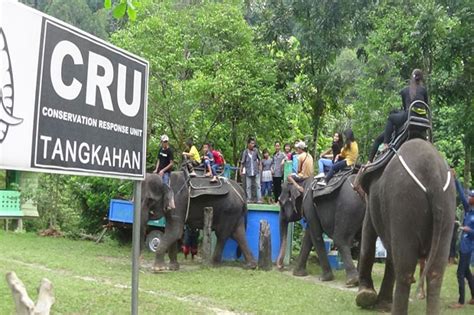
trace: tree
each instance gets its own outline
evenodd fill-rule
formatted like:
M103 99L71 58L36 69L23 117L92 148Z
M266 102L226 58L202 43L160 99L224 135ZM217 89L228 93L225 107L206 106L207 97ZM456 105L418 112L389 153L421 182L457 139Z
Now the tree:
M274 64L271 58L262 54L253 42L253 32L246 23L239 8L230 2L191 5L176 7L172 2L164 1L153 16L129 25L128 29L115 33L112 40L120 46L137 53L150 61L149 100L149 136L154 137L160 133L169 133L173 141L181 150L186 139L193 136L201 143L211 138L214 142L227 143L225 149L236 163L239 155L238 145L249 135L258 136L268 134L264 130L279 128L278 120L283 120L280 107L284 107L285 99L275 90L276 78Z

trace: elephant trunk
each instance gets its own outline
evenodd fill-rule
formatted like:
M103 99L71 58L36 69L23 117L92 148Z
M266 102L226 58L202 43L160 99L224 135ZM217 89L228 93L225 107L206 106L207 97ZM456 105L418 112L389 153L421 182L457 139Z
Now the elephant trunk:
M277 260L277 268L279 269L283 269L284 265L284 258L286 254L287 241L288 225L289 223L282 212L280 212L280 249L279 254Z

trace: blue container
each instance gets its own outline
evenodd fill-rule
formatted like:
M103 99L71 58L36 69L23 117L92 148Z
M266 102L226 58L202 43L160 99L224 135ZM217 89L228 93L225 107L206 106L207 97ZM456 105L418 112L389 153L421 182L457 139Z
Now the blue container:
M125 200L111 199L108 217L109 221L124 223L133 224L133 214L134 206L132 201ZM160 227L165 227L165 219L164 217L158 220L152 220L148 221L147 225L151 226Z
M279 222L279 213L280 209L278 205L255 204L248 204L247 224L246 235L250 251L257 260L258 258L258 249L259 239L260 221L265 220L269 223L270 227L272 252L271 253L272 261L276 262L279 252L280 245ZM230 239L226 242L221 259L229 261L230 260L243 259L243 257L238 257L237 254L238 243L232 239ZM288 230L288 245L285 259L285 263L289 263L289 258L291 254L292 225L289 225Z
M336 270L343 269L343 264L340 260L340 258L337 251L332 251L328 254L328 258L329 262L331 268Z
M112 199L110 202L109 214L108 217L110 221L133 224L133 202L126 200L122 200Z
M239 256L237 252L238 246L237 242L233 239L229 239L226 243L224 249L223 248L222 259L224 261L231 261L239 259L243 259L243 257Z

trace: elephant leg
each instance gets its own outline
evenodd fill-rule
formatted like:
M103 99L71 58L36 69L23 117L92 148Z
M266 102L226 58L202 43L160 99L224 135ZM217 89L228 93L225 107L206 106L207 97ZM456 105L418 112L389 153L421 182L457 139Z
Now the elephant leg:
M367 206L366 214L365 215L363 225L361 243L361 249L359 261L359 290L356 299L356 304L361 307L364 308L372 307L377 302L377 294L373 285L372 272L375 256L375 248L377 236L376 232L374 229L370 216L369 207Z
M169 266L169 270L171 270L175 271L179 270L180 266L177 260L178 247L178 242L175 242L169 246L168 254L170 261Z
M346 244L342 245L339 246L335 239L335 244L339 247L339 251L345 267L346 273L346 285L349 286L354 287L352 286L357 286L359 282L359 276L358 272L353 263L352 258L350 246Z
M279 219L280 235L280 249L276 264L279 270L283 270L284 266L284 260L286 252L287 242L288 224L289 224L288 220L284 217L284 215L282 211L280 211Z
M243 218L239 223L237 227L232 236L237 242L244 256L246 263L246 268L253 269L257 268L257 263L254 258L248 246L248 245L245 232L245 228Z
M311 235L308 229L306 229L304 235L300 251L300 253L297 259L295 268L293 271L293 275L296 276L307 276L308 274L306 267L307 261L313 245L311 238Z
M393 287L394 289L395 276L393 264L391 257L388 254L385 264L385 268L384 275L378 296L375 308L380 311L385 312L390 312L393 299Z
M167 225L165 229L165 232L161 241L156 251L154 266L152 268L154 272L158 272L167 269L164 261L164 257L167 250L181 238L184 228L184 224L175 219L167 217Z
M317 254L319 258L322 270L322 274L320 278L323 281L330 281L334 279L334 276L331 269L327 255L323 238L323 230L318 218L316 216L316 211L313 206L311 209L305 210L306 219L307 219L310 233L311 235L311 239L315 247Z

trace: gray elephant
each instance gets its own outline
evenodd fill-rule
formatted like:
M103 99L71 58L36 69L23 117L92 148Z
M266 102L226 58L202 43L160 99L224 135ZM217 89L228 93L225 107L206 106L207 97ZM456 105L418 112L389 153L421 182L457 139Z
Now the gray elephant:
M244 190L233 180L222 179L222 185L228 189L228 193L224 195L205 195L189 198L189 192L186 178L183 172L172 172L170 179L170 187L163 183L161 177L156 174L148 174L142 184L142 198L141 203L142 207L141 226L143 232L151 210L159 218L164 216L166 220L166 226L164 235L156 251L156 257L152 271L160 271L165 269L164 256L167 250L170 260L169 270L176 270L180 268L177 259L177 241L181 238L185 222L191 228L203 228L204 207L213 207L213 219L212 228L216 235L217 240L212 259L214 263L219 263L226 240L230 237L236 240L242 251L248 268L256 268L256 263L248 247L245 232L245 219L247 212ZM171 198L174 198L175 209L169 208ZM145 234L142 233L141 243L143 247Z
M427 258L425 269L419 282L427 278L427 314L438 314L440 290L447 262L455 212L455 191L452 178L443 159L431 143L420 139L412 139L403 144L398 151L399 156L394 156L384 169L375 170L356 180L366 193L367 209L363 225L362 242L359 266L360 276L359 292L356 299L357 306L366 307L377 307L386 309L390 307L393 314L407 314L410 288L414 281L414 275L418 259ZM380 237L388 253L383 281L378 296L374 289L371 273L374 260L376 237ZM396 285L393 295L394 281Z
M345 266L348 285L358 285L358 274L351 257L351 249L355 235L361 230L365 209L364 200L351 188L356 175L351 175L345 181L340 188L328 195L313 199L311 187L311 180L307 180L304 185L305 191L304 196L292 185L284 184L280 198L280 232L281 242L280 253L277 263L282 267L285 253L287 228L289 222L299 220L302 211L308 223L308 227L305 233L300 253L293 274L299 276L306 276L306 262L313 243L319 258L322 270L321 280L329 281L334 279L325 248L323 237L324 232L332 239L339 250Z

